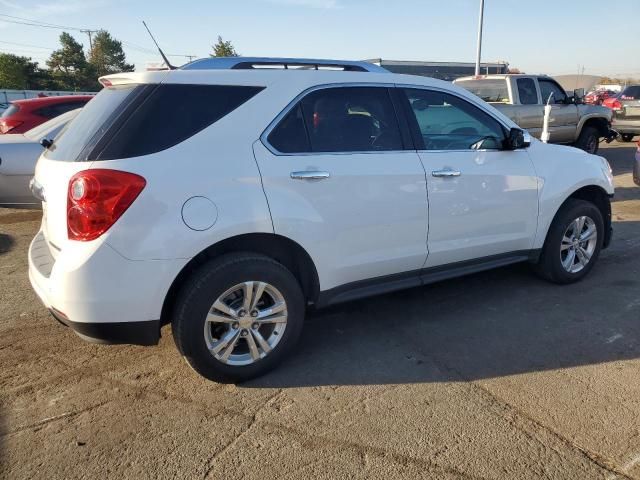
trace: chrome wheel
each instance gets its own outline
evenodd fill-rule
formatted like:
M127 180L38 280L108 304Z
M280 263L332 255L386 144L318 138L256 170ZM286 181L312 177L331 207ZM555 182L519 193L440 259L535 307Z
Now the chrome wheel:
M215 358L222 363L233 366L249 365L265 357L274 349L281 339L287 325L287 306L283 296L275 287L265 282L248 281L232 287L219 296L208 311L204 327L204 334L207 347Z
M563 235L560 250L560 257L563 268L570 273L576 273L582 270L590 261L597 246L597 228L594 220L587 216L582 216L577 218L569 224Z

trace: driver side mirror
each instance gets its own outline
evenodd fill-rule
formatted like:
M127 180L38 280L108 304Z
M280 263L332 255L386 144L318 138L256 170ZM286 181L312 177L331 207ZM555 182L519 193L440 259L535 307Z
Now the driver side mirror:
M515 150L529 147L531 142L531 138L529 133L519 128L510 128L510 130L507 137L504 142L506 150Z
M572 99L574 104L580 104L584 103L583 98L584 100L585 92L584 88L579 88L581 89L576 89L573 91L573 95Z

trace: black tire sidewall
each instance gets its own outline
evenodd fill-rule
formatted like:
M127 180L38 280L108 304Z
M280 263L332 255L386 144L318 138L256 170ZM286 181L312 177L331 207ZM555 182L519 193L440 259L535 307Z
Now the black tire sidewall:
M576 146L584 151L593 154L597 154L599 147L599 131L594 127L588 126L584 127L576 143ZM587 147L593 138L595 138L595 148L593 152L588 152Z
M600 210L593 204L587 201L570 199L557 214L548 233L543 252L542 267L545 271L545 276L558 283L572 283L580 280L586 276L594 266L598 259L604 239L604 222ZM595 250L588 264L581 271L574 273L567 272L562 265L560 255L560 248L563 236L572 221L581 216L588 216L595 222L598 236Z
M632 142L634 137L634 135L632 134L621 134L621 140L624 142Z
M250 379L263 374L275 367L290 351L297 342L301 333L304 319L304 297L294 276L282 265L267 257L255 254L231 255L209 262L194 273L190 282L184 287L177 304L174 320L174 338L180 351L192 368L208 379L221 382L236 382ZM283 335L274 350L264 358L250 365L242 366L231 366L218 361L207 348L204 336L204 331L207 313L216 299L230 287L246 281L261 281L269 283L279 290L287 303L287 325Z

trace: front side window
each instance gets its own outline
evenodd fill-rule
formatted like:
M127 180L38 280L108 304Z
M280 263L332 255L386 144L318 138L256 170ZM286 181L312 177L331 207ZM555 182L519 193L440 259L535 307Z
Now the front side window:
M405 92L415 118L419 137L423 143L419 148L425 150L460 150L501 149L505 136L504 130L499 122L481 110L462 98L442 92L419 89L406 89Z
M566 94L562 88L555 82L551 80L541 79L540 78L539 83L542 99L542 101L545 106L552 92L553 96L550 103L553 104L562 104L566 103L567 98Z
M281 153L328 152L367 152L403 150L403 145L398 122L388 89L383 87L340 87L317 90L307 95L283 119L269 135L268 142Z
M536 88L534 80L530 78L517 78L517 85L520 101L520 103L525 105L534 104L538 104L538 97Z

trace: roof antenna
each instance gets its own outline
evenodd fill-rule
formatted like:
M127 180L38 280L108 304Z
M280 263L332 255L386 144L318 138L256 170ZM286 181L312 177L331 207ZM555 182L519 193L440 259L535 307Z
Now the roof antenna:
M142 22L153 41L157 48L164 62L170 70L174 70L178 68L176 67L171 64L166 56L160 47L152 34L144 20Z

